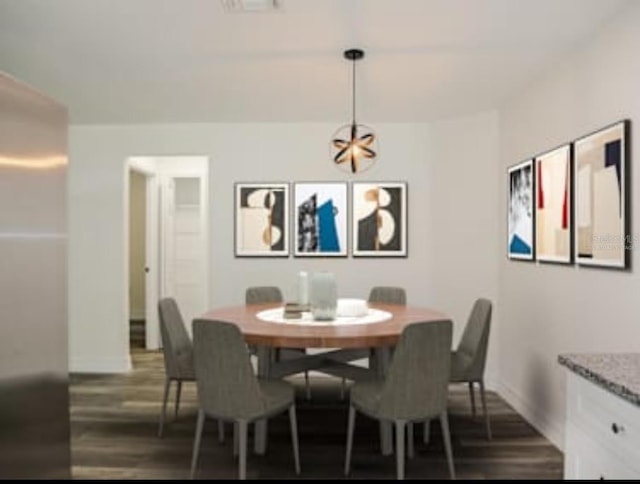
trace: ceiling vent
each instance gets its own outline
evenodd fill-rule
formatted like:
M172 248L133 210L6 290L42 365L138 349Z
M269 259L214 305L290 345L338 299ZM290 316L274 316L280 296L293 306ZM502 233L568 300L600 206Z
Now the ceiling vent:
M225 12L231 13L254 12L270 12L278 10L280 7L281 0L221 0Z

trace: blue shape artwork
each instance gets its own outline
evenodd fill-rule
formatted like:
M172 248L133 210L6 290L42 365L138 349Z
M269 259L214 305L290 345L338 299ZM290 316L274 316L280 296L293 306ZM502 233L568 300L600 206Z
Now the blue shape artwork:
M295 208L296 224L295 228L296 246L294 256L311 256L330 257L347 256L346 245L347 184L342 182L331 183L327 182L313 183L295 183L294 204Z
M322 252L339 252L340 249L338 237L335 220L335 210L333 200L330 199L319 207L318 207L317 211L319 230L319 250Z
M509 248L510 253L514 254L531 255L531 246L529 245L516 235L514 235L511 240Z

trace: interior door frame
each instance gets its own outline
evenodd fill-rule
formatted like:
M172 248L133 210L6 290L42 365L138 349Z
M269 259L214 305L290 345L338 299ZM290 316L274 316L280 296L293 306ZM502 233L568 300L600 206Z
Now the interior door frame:
M203 209L201 222L204 230L203 251L204 264L207 269L204 272L204 292L205 304L209 305L211 283L209 265L211 258L209 216L210 218L209 195L210 157L203 155L149 155L145 156L131 156L126 161L126 188L125 233L128 233L129 215L128 205L129 197L129 170L133 170L144 175L147 181L146 190L146 221L145 234L146 268L145 315L146 319L145 344L147 350L155 350L161 347L161 341L157 308L159 299L166 296L164 285L163 237L161 219L164 201L162 195L162 187L166 178L187 177L199 177L201 181L201 198ZM127 314L129 314L128 301L128 291L125 291L125 303ZM127 256L125 271L128 279L128 258ZM127 319L127 342L129 337L128 324Z

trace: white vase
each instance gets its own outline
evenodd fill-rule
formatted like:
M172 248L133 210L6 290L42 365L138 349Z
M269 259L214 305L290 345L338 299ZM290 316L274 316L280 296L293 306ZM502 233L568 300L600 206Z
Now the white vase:
M311 310L314 320L335 320L337 304L337 288L334 274L327 272L317 272L312 274L310 288L310 300Z
M298 305L305 306L309 304L309 280L308 273L304 271L300 271L298 275L297 299Z

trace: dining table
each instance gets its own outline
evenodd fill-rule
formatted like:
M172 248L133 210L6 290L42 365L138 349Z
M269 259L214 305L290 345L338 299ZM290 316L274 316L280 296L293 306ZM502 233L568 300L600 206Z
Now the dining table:
M390 364L392 348L396 345L404 328L412 323L450 319L446 314L434 309L416 306L382 303L368 303L366 315L338 317L328 321L315 321L309 312L298 318L289 319L284 317L284 303L271 303L228 306L207 311L199 319L224 321L234 323L241 331L247 344L257 348L257 373L262 378L280 378L305 371L312 370L356 381L373 378L383 378ZM255 453L262 454L266 452L267 421L256 423ZM392 453L391 425L382 423L380 428L381 450L384 456ZM312 353L302 354L298 357L279 360L275 358L276 351L281 348L315 349ZM369 358L369 367L351 363L364 358Z

